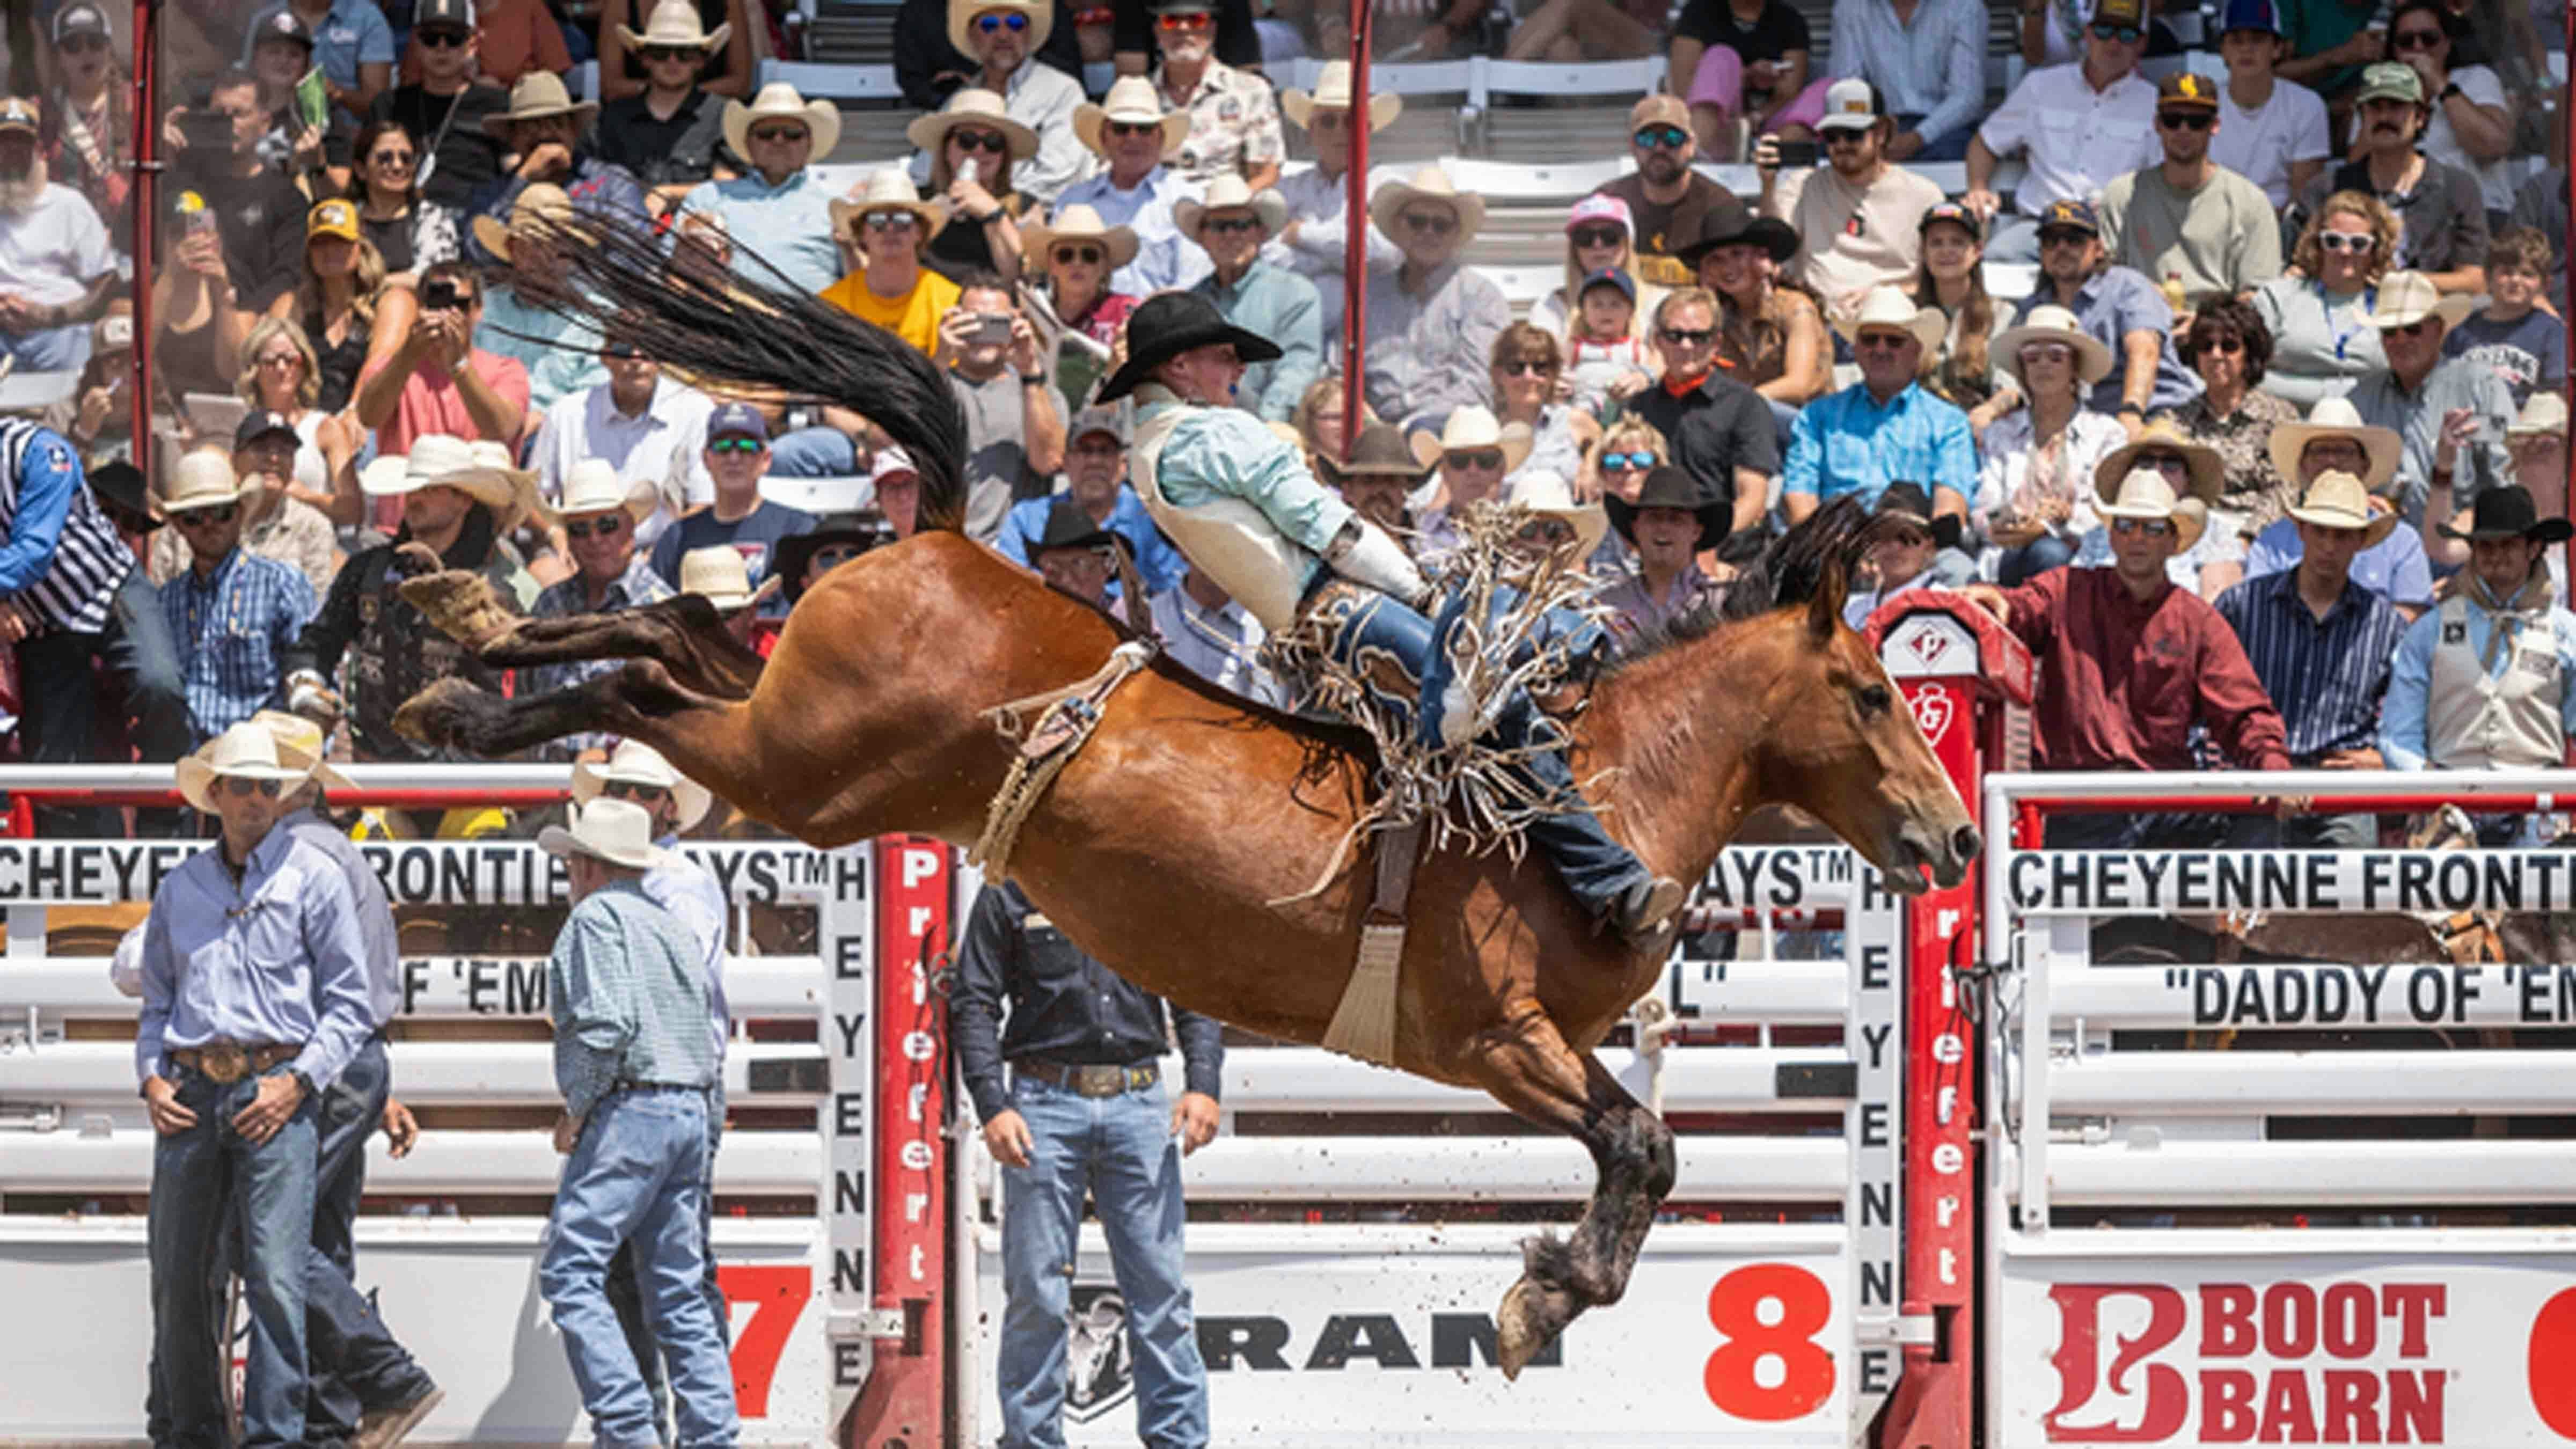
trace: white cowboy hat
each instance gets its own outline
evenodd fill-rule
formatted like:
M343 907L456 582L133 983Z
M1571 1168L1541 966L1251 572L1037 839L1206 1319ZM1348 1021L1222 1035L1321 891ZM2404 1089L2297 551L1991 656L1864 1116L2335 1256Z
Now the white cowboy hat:
M570 197L561 187L542 182L527 185L513 202L506 226L500 219L487 215L477 215L472 222L473 236L483 248L504 263L512 261L510 239L514 231L541 222L561 226L573 221L575 213Z
M290 794L309 776L309 769L293 767L283 762L271 731L256 723L246 721L233 726L176 763L176 783L187 803L205 814L219 813L210 791L214 780L226 777L278 781L280 795Z
M842 127L838 106L827 100L806 101L791 83L780 81L763 85L749 106L728 99L722 115L722 130L726 144L736 156L749 158L748 132L758 121L774 119L794 120L808 127L811 143L808 159L819 160L827 156L838 143Z
M1052 225L1035 222L1021 223L1022 252L1033 269L1042 270L1057 244L1070 241L1097 241L1103 245L1108 269L1113 271L1132 261L1140 246L1134 230L1126 225L1107 227L1094 207L1079 202L1058 208Z
M572 827L548 826L540 831L537 842L545 852L559 857L577 854L632 870L648 870L668 862L671 853L652 845L650 814L634 802L614 799L599 799L572 809Z
M2377 283L2375 306L2366 319L2373 328L2381 330L2410 326L2428 317L2438 316L2447 331L2476 310L2476 297L2465 294L2442 295L2426 275L2416 271L2391 271Z
M1076 107L1072 122L1076 135L1093 153L1107 157L1102 126L1112 120L1127 124L1160 124L1164 131L1163 160L1176 156L1190 132L1191 117L1188 111L1166 111L1154 83L1142 75L1118 78L1098 105L1086 102Z
M677 771L660 753L640 740L622 739L605 762L577 762L573 767L570 794L576 805L586 805L600 796L608 783L619 782L672 791L676 808L676 830L686 832L705 816L712 803L711 791Z
M2037 306L2022 322L1998 335L1991 344L1991 355L2002 360L2027 394L2029 385L2021 377L2020 351L2029 343L2064 343L2076 349L2077 380L2088 386L2099 382L2111 372L2114 360L2108 347L2084 331L2081 322L2071 310L2054 304Z
M165 516L236 503L244 496L229 455L219 447L201 447L184 454L176 465L162 506Z
M910 178L901 169L887 168L870 172L849 198L831 201L828 210L835 234L853 232L866 213L904 209L919 220L918 241L923 244L944 225L947 210L943 201L923 202Z
M1310 128L1310 114L1316 108L1349 110L1352 104L1351 68L1347 59L1327 62L1319 73L1313 91L1287 90L1280 96L1280 109L1287 119L1301 128ZM1397 118L1402 108L1401 96L1390 92L1376 92L1370 96L1370 131L1382 130Z
M1892 285L1880 285L1870 289L1852 316L1837 325L1846 340L1855 343L1863 330L1869 328L1891 328L1912 333L1927 352L1938 347L1948 331L1948 320L1937 306L1919 306L1901 289Z
M2107 498L2112 495L2131 472L2139 455L2151 449L2169 449L2182 455L2188 467L2188 493L2205 504L2216 504L2223 495L2226 465L2216 450L2185 435L2169 420L2160 418L2146 425L2137 438L2110 453L2097 465L2094 476L2098 493Z
M757 604L779 586L780 580L774 576L764 580L759 590L754 591L749 584L747 563L742 554L731 545L715 545L686 552L681 559L679 593L702 595L720 611L729 612Z
M521 121L570 114L578 118L577 124L584 123L599 109L595 102L574 100L558 75L542 69L532 69L519 76L510 88L508 109L487 115L481 120L486 133L507 141L507 127Z
M409 454L380 456L360 471L361 492L372 497L403 496L429 486L451 486L499 513L512 507L517 498L517 487L508 475L481 462L466 441L443 434L427 434L414 439Z
M660 507L659 494L651 482L642 479L630 483L619 478L614 465L604 458L589 458L576 463L563 476L560 501L547 511L555 521L623 508L632 524L641 524Z
M2170 521L2176 529L2176 554L2187 552L2198 540L2206 524L2207 506L2197 497L2177 499L2163 475L2155 470L2141 468L2128 473L2119 484L2116 494L2104 493L2095 513L2106 519L2126 518Z
M2394 429L2365 424L2347 397L2329 397L2315 403L2304 421L2280 423L2273 427L2268 444L2270 457L2280 477L2295 490L2301 482L2300 456L2309 442L2321 437L2348 437L2361 444L2367 459L2367 470L2362 476L2365 487L2374 494L2384 489L2395 476L2403 455L2403 439Z
M2508 437L2524 437L2548 434L2564 437L2568 431L2569 413L2564 399L2555 391L2535 390L2506 430Z
M972 22L978 16L989 11L1021 14L1027 21L1026 55L1035 56L1050 35L1054 16L1051 0L949 0L947 27L950 43L962 56L975 57Z
M972 123L1000 132L1006 137L1008 158L1014 161L1028 160L1038 149L1037 133L1006 115L1004 98L979 87L964 87L954 93L940 111L922 115L909 124L904 135L919 150L937 156L950 131L961 123Z
M1266 240L1284 228L1289 208L1285 199L1276 189L1266 188L1255 194L1239 174L1226 173L1209 182L1203 200L1181 199L1173 208L1175 225L1180 234L1195 244L1199 242L1201 227L1208 212L1244 208L1252 210Z
M1599 501L1581 505L1574 500L1567 479L1552 469L1534 468L1512 479L1505 495L1506 501L1541 516L1562 520L1574 529L1576 536L1575 560L1588 560L1606 535L1610 523L1605 509Z
M1477 235L1486 216L1486 204L1481 196L1457 191L1445 170L1433 164L1419 169L1409 181L1391 181L1377 189L1370 201L1371 222L1392 241L1402 242L1398 219L1404 206L1417 199L1439 203L1453 207L1459 224L1461 249Z
M2376 546L2393 531L2398 518L2387 500L2372 497L2359 477L2337 468L2324 472L2308 486L2304 495L2284 509L2293 519L2323 527L2364 530L2363 549Z
M628 50L656 49L695 49L709 53L724 47L732 31L729 23L721 24L712 32L703 31L697 7L691 0L662 0L651 9L646 30L640 34L622 23L616 29Z
M250 722L266 729L274 739L280 763L288 768L307 770L316 782L330 789L355 789L354 783L327 763L327 734L318 722L280 710L263 709L254 713Z
M1446 453L1500 447L1504 456L1504 473L1509 474L1520 467L1534 447L1534 433L1525 423L1500 424L1494 414L1484 406L1471 404L1453 410L1437 437L1426 430L1412 433L1409 442L1413 455L1427 469L1437 467Z

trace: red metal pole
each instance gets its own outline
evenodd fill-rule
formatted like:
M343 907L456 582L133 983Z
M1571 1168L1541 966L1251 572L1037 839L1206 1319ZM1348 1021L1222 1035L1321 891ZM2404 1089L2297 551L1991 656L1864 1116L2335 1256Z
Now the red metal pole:
M151 489L154 479L152 463L152 367L153 314L151 296L154 267L155 222L158 214L157 0L135 0L133 30L135 179L131 191L134 280L132 295L134 341L129 403L132 413L131 459Z
M1362 425L1365 403L1362 360L1366 335L1367 245L1370 222L1368 201L1369 81L1371 38L1369 0L1350 0L1351 68L1351 111L1347 129L1350 147L1346 177L1346 251L1344 281L1343 397L1344 411L1342 462L1349 462L1351 445Z

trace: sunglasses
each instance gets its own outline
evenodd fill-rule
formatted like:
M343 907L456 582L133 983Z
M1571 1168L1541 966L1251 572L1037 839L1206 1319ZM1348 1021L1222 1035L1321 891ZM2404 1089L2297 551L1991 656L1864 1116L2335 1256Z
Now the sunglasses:
M1052 255L1054 261L1060 264L1074 264L1097 265L1105 259L1105 250L1099 246L1066 246L1055 249Z
M1514 359L1501 365L1501 371L1508 376L1551 376L1559 369L1556 363L1542 359Z
M1021 14L1011 13L1007 14L986 14L976 18L975 23L978 30L987 35L993 35L1006 29L1014 33L1025 31L1028 25L1027 17Z
M700 52L684 48L664 47L647 47L640 52L643 60L648 64L655 63L699 60Z
M2244 352L2244 345L2240 337L2213 335L2192 338L2189 345L2194 352L2209 352L2230 355Z
M1579 248L1588 248L1620 245L1625 239L1624 231L1616 227L1585 227L1569 233L1570 243Z
M862 218L862 224L868 231L886 231L912 228L917 220L911 212L877 212L865 214Z
M1156 23L1159 30L1167 32L1191 31L1208 28L1212 25L1212 17L1202 13L1191 13L1159 16Z
M1870 332L1861 334L1853 340L1855 348L1862 350L1899 350L1908 344L1916 341L1912 334L1897 332Z
M2319 244L2325 251L2366 255L2375 250L2377 239L2375 235L2330 231L2321 231L2318 235Z
M2157 125L2167 129L2186 129L2194 131L2204 131L2214 124L2215 117L2209 113L2195 112L2184 113L2169 112L2157 114Z
M1680 127L1669 125L1642 127L1631 138L1637 147L1645 149L1679 149L1690 141L1689 133Z
M1606 471L1648 471L1657 464L1652 453L1641 451L1604 453L1600 459L1600 467Z
M1562 520L1551 518L1534 519L1521 528L1515 536L1518 541L1526 543L1543 543L1553 546L1572 542L1577 537L1573 527Z
M93 51L104 51L109 48L107 38L89 33L68 37L58 43L57 48L65 54L78 54Z
M2092 233L2073 229L2058 229L2041 233L2040 244L2043 249L2065 246L2078 247L2097 239Z
M1666 327L1660 330L1658 335L1664 342L1677 345L1694 347L1710 345L1715 336L1715 329L1679 329Z
M1138 137L1148 135L1159 135L1163 129L1160 122L1124 122L1112 120L1106 123L1105 130L1108 135L1114 137Z
M255 794L273 799L280 795L284 783L275 779L255 779L236 776L223 777L222 784L227 792L236 797L246 798Z
M2097 22L2089 26L2089 33L2096 38L2126 44L2137 44L2145 37L2141 27L2119 25L2107 22Z
M418 43L429 49L462 48L471 40L471 32L415 30L414 36Z
M594 537L611 538L623 531L626 521L624 513L612 513L598 519L584 522L568 522L563 525L564 531L569 539L580 540Z
M2156 469L2161 472L2184 473L2188 471L2188 461L2179 454L2169 453L2144 453L2134 456L2133 466Z
M2430 50L2443 43L2446 37L2440 30L2395 31L2391 38L2391 46L2395 51Z
M408 150L378 150L370 155L371 163L382 167L399 168L407 168L414 164L417 154Z
M809 567L830 568L859 556L864 550L857 545L844 543L823 546L814 551Z
M2383 337L2398 336L2410 338L2419 338L2429 334L2435 327L2435 322L2428 318L2407 325L2384 327L2380 329Z
M229 523L238 515L238 504L227 503L199 509L176 511L172 520L183 528L200 525Z
M1259 223L1256 217L1224 217L1206 219L1203 224L1204 230L1221 234L1235 234L1257 230Z
M1458 223L1454 215L1406 213L1401 215L1401 221L1410 230L1441 236L1448 235L1457 229Z
M809 139L810 133L806 127L794 125L769 125L755 128L748 132L751 140L766 144L791 143Z
M959 130L950 132L950 140L962 150L970 154L979 150L986 151L998 156L1007 153L1009 143L1008 138L1002 133Z
M2043 362L2062 364L2071 362L2075 351L2069 343L2037 343L2023 347L2018 354L2024 363Z
M641 803L656 803L671 796L671 791L665 787L655 786L627 780L611 779L602 783L601 794L611 797Z
M613 359L634 359L642 356L640 348L633 341L616 340L605 343L602 350L605 357Z
M287 367L300 365L302 361L301 355L294 353L278 353L263 356L257 359L258 365L265 367Z
M2115 534L2124 535L2143 533L2152 537L2163 537L2175 533L2174 525L2167 519L2139 519L2122 517L2110 520L2111 531Z
M719 454L755 455L765 450L766 445L763 441L747 437L735 436L711 440L707 445L708 451Z
M1500 449L1482 449L1469 451L1455 451L1445 454L1445 460L1448 466L1484 471L1497 471L1503 467L1504 455Z

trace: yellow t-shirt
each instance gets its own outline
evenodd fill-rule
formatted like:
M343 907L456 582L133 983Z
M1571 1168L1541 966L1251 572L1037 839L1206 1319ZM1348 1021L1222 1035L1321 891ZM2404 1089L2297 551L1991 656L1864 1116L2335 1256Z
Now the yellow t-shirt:
M822 298L871 323L892 332L926 355L936 352L939 319L960 301L961 290L954 282L925 268L911 290L897 298L881 298L868 289L863 273L854 272L842 278L821 293Z

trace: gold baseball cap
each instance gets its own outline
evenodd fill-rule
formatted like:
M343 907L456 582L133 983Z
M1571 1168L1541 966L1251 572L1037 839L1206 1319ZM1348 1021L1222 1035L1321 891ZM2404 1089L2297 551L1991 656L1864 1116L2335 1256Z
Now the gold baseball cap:
M353 202L345 199L333 198L316 203L308 212L307 239L329 236L356 242L361 237L357 210Z

